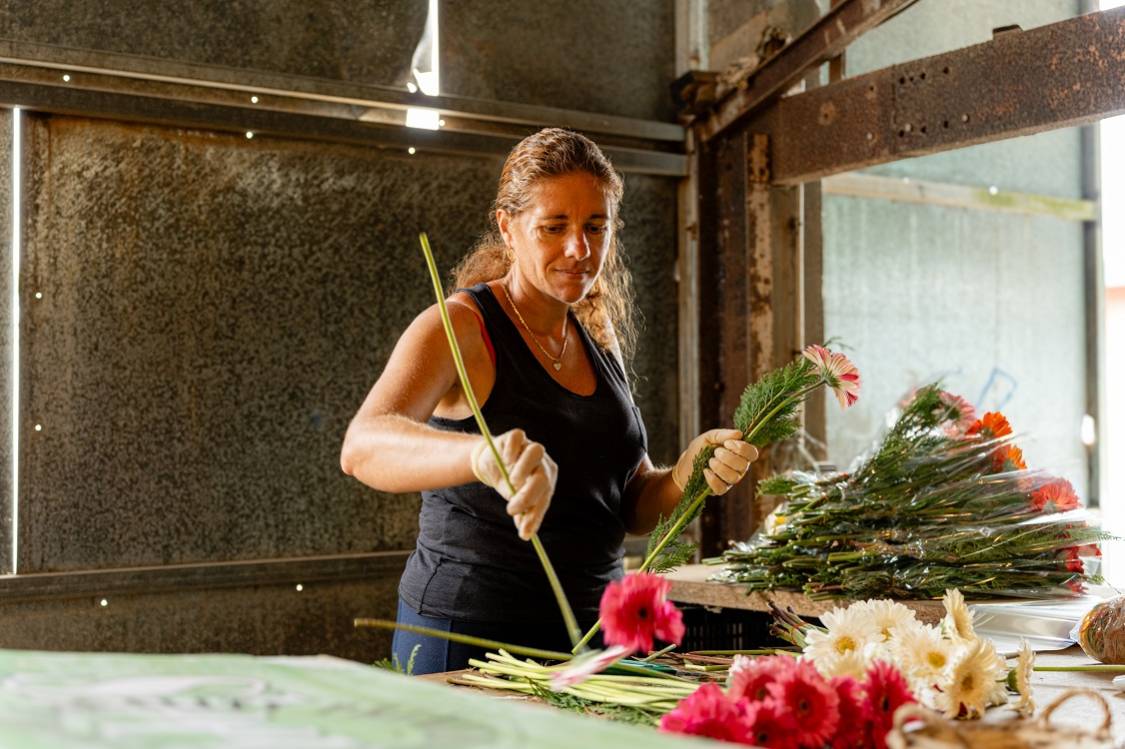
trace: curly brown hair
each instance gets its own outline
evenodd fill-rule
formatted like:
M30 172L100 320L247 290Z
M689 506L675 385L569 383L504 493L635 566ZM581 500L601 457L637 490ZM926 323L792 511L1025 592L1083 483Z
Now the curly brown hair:
M572 307L576 316L592 337L602 348L619 354L625 362L631 360L637 334L631 277L623 261L618 232L622 225L617 213L623 193L623 182L609 160L594 142L578 133L558 128L546 128L524 139L513 148L505 161L499 180L497 195L489 215L491 228L478 241L474 248L453 270L455 285L459 288L497 279L505 275L511 267L512 257L499 232L496 222L496 210L503 209L513 216L526 208L531 196L531 189L539 179L579 172L589 173L599 181L609 202L613 228L609 249L600 275L587 295Z

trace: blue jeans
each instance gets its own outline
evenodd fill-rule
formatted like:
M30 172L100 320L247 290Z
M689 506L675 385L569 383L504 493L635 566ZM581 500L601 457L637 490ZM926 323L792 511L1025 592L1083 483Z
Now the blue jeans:
M506 643L567 653L571 647L560 617L557 623L529 623L520 621L480 622L434 618L421 615L400 598L398 603L397 618L398 623L427 627L445 632L465 634ZM392 643L392 651L402 668L406 668L414 648L418 646L411 673L418 675L458 670L468 668L470 658L484 659L485 649L401 630L395 630ZM579 623L584 633L593 623L593 617L579 617ZM591 647L601 647L600 633L591 643Z

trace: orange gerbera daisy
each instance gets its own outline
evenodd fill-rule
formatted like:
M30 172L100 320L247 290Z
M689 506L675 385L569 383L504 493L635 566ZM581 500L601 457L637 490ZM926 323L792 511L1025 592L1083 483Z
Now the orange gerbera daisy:
M1002 437L1012 433L1012 429L1006 417L1000 412L987 412L978 420L969 427L966 433L970 435L980 434L986 438L992 439Z
M992 453L993 471L997 473L1020 470L1025 470L1027 467L1023 459L1022 450L1014 445L1007 445L998 449Z

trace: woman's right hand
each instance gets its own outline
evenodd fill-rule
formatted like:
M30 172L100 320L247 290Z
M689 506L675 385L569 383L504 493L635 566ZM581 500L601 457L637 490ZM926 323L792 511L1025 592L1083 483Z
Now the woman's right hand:
M513 519L522 540L528 540L538 531L551 500L557 480L557 466L540 443L529 440L522 429L512 429L493 440L510 475L511 485L506 481L483 437L472 452L472 471L480 481L496 490L507 502L507 512Z

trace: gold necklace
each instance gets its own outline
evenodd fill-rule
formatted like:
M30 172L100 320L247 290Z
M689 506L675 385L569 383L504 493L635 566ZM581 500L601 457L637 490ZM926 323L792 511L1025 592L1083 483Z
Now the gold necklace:
M569 339L567 333L567 318L564 317L563 333L564 339L560 353L557 358L551 355L539 342L536 336L524 319L514 302L503 281L501 287L518 320L529 334L532 341L545 357L550 360L555 370L560 372L562 365L562 360L565 355L567 344Z

